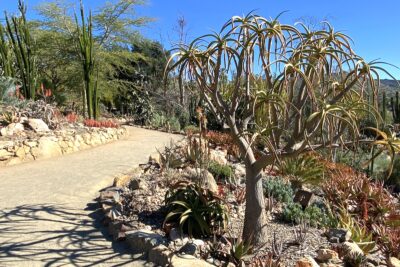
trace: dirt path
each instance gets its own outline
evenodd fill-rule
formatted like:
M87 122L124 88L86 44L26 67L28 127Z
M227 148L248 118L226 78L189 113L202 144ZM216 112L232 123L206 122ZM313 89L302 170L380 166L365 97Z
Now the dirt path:
M98 214L95 209L95 205L91 205L99 190L109 185L116 174L123 172L146 161L150 153L170 142L171 138L179 140L180 136L173 135L131 127L129 127L129 137L113 143L53 159L38 161L0 169L0 266L142 266L143 262L135 259L127 252L127 248L120 244L114 244L104 237L105 230L101 226Z

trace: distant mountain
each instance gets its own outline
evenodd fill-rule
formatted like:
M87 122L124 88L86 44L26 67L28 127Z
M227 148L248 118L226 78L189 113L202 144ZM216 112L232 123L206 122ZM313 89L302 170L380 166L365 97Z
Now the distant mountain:
M389 97L394 96L396 91L399 91L400 93L400 84L399 86L400 81L398 81L390 79L381 79L380 82L380 89L381 91L385 90L387 97Z

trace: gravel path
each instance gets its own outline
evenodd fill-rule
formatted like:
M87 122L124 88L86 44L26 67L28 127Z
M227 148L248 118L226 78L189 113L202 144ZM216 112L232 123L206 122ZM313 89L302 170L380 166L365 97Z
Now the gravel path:
M125 139L91 149L51 159L38 161L0 169L0 266L142 266L144 263L130 255L123 244L115 244L107 240L94 206L93 201L100 189L109 185L116 174L126 171L146 161L149 155L168 143L173 138L179 140L180 136L146 130L140 128L128 127L129 136Z

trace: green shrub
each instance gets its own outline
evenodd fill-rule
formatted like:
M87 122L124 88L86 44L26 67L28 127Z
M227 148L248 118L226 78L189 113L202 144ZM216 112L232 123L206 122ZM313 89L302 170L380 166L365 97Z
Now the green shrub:
M267 197L271 196L276 200L280 202L289 203L287 202L292 202L294 195L294 193L292 187L280 177L268 177L263 179L263 185L264 195Z
M213 161L212 160L209 164L208 169L209 172L213 175L215 179L224 181L228 181L232 178L234 174L232 169L230 166L226 165L222 165L217 162Z
M180 131L181 127L181 125L178 118L174 117L172 117L167 120L167 124L169 125L169 130L174 131Z
M165 202L168 212L165 218L164 223L171 221L177 223L182 231L189 234L191 236L208 236L218 231L225 230L228 219L228 214L226 208L223 204L221 199L217 197L209 190L201 188L198 184L195 184L181 181L170 188L166 193Z
M282 214L283 221L290 223L294 223L298 224L303 221L303 222L307 222L310 226L316 227L321 226L334 226L336 221L334 217L327 212L322 208L314 204L310 206L303 210L301 205L298 203L290 202L286 204Z
M165 119L164 115L157 113L155 113L152 118L151 123L150 121L151 126L156 127L154 128L159 128L164 127L166 122L166 117Z
M186 134L195 134L200 132L200 131L199 127L198 127L194 125L189 125L185 127L184 130Z

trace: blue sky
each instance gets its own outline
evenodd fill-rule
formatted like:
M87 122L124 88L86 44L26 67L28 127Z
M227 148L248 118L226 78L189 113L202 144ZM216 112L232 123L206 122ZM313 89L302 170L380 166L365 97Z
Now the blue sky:
M274 17L282 11L289 11L280 18L282 22L292 24L302 17L311 18L317 21L327 18L336 29L342 31L351 36L355 43L354 47L356 52L368 60L379 59L400 67L400 0L367 1L357 0L337 0L333 1L321 0L199 0L149 0L146 6L138 8L138 14L155 18L155 21L141 31L145 36L163 42L168 48L177 38L174 30L179 16L184 16L187 22L188 39L207 33L211 30L218 30L225 21L234 15L243 15L254 9L260 15L267 17ZM17 0L0 0L0 10L7 10L11 12L15 9ZM105 0L84 0L85 6L94 9L105 2ZM45 0L25 0L30 8L30 16L34 16L32 7ZM387 67L396 78L400 79L400 70Z

